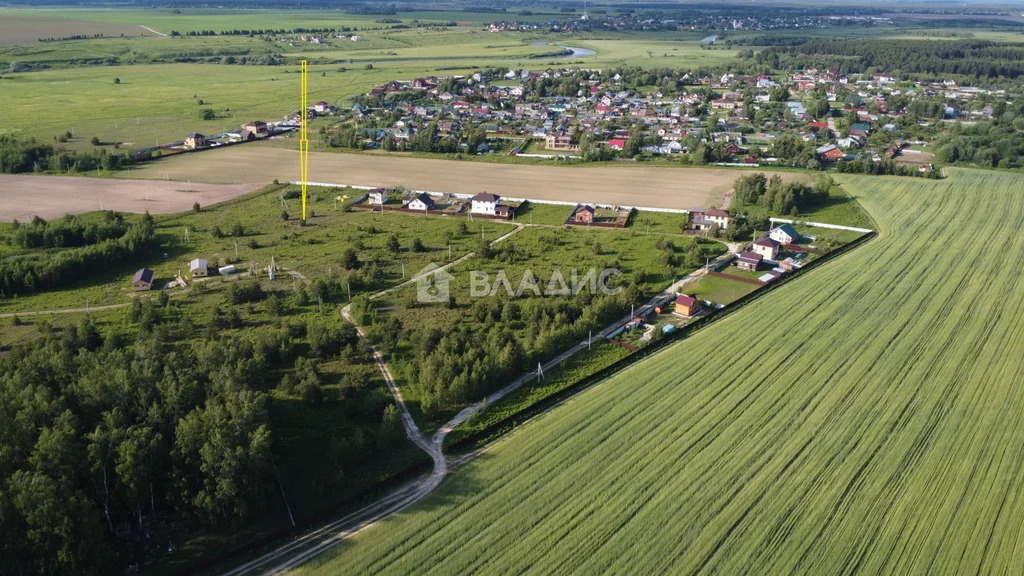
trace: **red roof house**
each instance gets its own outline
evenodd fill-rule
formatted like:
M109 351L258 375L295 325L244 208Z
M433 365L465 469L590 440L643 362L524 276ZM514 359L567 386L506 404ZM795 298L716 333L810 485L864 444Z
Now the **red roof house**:
M688 318L692 317L701 311L701 305L699 300L692 296L683 294L678 296L675 302L675 307L674 314Z

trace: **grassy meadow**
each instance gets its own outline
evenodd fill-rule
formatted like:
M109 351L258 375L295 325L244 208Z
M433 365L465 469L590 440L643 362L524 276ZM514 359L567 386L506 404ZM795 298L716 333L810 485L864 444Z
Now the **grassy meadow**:
M377 23L381 16L359 16L330 11L181 10L117 9L73 9L69 10L0 8L0 101L19 103L0 112L0 132L49 140L69 130L76 136L65 145L74 149L90 149L93 135L112 149L114 142L133 149L182 140L187 132L220 133L253 119L279 120L299 107L298 63L303 59L310 60L309 98L344 105L347 99L388 81L430 75L470 74L477 69L491 67L540 67L564 65L609 66L629 65L677 67L721 63L734 57L735 51L722 48L702 50L697 33L615 33L555 35L538 32L487 33L482 25L503 15L462 12L401 13L392 17L411 27L395 29L393 23ZM291 42L244 36L166 37L158 34L207 30L349 27L363 37L360 42L330 37L325 44L314 45L285 34ZM538 57L558 50L559 44L589 48L598 54L572 60ZM281 56L283 66L224 64L226 57L253 59L267 55ZM105 38L38 42L38 38L100 33ZM6 70L15 62L34 67L32 71L13 73ZM216 113L216 120L200 120L200 112L207 107ZM431 25L451 21L460 24L452 28ZM539 13L522 19L546 19L552 16ZM550 45L533 45L538 39Z
M1017 232L1024 209L1020 175L953 169L945 181L845 176L840 181L865 207L880 228L879 238L739 311L527 424L447 479L437 491L420 504L341 544L298 572L305 575L348 573L751 573L1010 573L1023 563L1019 520L1024 514L1023 356L1010 352L1024 347L1024 314L1016 303L1024 294L1024 238Z

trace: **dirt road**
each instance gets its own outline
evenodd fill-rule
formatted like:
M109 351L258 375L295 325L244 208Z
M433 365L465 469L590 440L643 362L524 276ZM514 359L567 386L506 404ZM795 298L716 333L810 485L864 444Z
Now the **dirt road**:
M422 435L406 406L401 392L381 354L373 347L374 358L398 407L407 437L431 457L434 466L431 474L404 485L376 503L321 527L227 572L222 576L240 576L253 573L274 576L288 572L350 537L426 497L442 482L450 467L443 450L444 440L448 434L482 408L484 400L468 406L439 428L429 441ZM680 287L701 277L705 272L703 268L684 277L637 309L638 312L671 300ZM486 403L492 405L537 377L533 372L523 375L487 397ZM394 290L456 265L474 254L470 253L444 266L410 279L396 286L372 295L371 299L379 298ZM543 369L547 371L589 347L590 341L585 339L544 364ZM595 342L632 320L634 315L630 314L609 325L594 335ZM351 318L349 306L345 306L340 313L343 319L356 325L359 336L365 338L364 330ZM713 265L731 256L740 246L730 244L727 252L714 260ZM505 240L525 227L521 225L515 229L491 242L492 245Z
M407 156L314 152L309 155L309 181L342 183L363 186L405 187L410 189L463 194L474 194L484 191L512 197L619 205L685 209L722 204L725 194L744 171L719 168L692 168L623 163L610 166L562 166L507 164L423 158ZM138 169L139 176L221 183L287 181L297 180L299 176L298 151L259 143L181 155L156 161ZM778 172L785 181L806 176L797 173Z
M26 221L37 215L45 219L58 218L68 213L76 214L103 209L134 213L166 214L189 210L196 201L203 206L231 199L254 190L267 182L247 184L219 184L133 179L112 179L70 176L12 175L3 174L0 178L0 221Z

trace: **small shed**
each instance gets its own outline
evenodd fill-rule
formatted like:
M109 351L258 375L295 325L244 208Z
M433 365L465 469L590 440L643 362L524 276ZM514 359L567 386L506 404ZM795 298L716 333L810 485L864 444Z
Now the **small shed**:
M132 285L134 291L147 291L151 289L154 277L154 272L147 268L142 268L136 272L133 278Z
M224 266L218 268L218 273L223 276L226 275L230 275L236 272L236 267L232 264Z
M756 271L763 259L762 255L754 252L746 251L741 251L737 257L737 267L742 270Z
M190 273L193 278L206 277L208 276L208 264L206 260L201 258L192 260L189 265Z

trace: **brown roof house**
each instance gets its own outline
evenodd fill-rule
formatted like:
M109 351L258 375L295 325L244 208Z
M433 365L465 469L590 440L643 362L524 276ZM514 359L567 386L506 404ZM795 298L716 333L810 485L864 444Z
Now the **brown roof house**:
M737 267L742 270L756 271L763 259L762 255L754 252L746 251L742 251L738 253L737 262Z
M470 200L471 204L471 214L491 215L492 216L496 214L496 209L500 200L500 196L490 193L483 192L475 194Z
M593 207L588 205L580 205L575 210L572 216L573 223L582 224L592 224L594 221L595 211Z
M675 302L675 308L673 314L686 318L690 318L696 315L702 310L700 301L692 296L683 294L678 296Z
M187 135L184 141L184 146L187 148L194 149L202 147L206 145L205 136L199 133L194 132Z
M251 121L241 126L242 128L251 132L258 137L266 137L269 133L269 128L266 122L260 121Z
M727 229L731 219L728 211L716 209L708 210L698 209L690 211L689 215L691 220L691 228L698 231L710 229L714 225L718 225L719 229Z
M779 243L767 236L763 236L753 242L752 251L765 259L774 260L778 253Z

